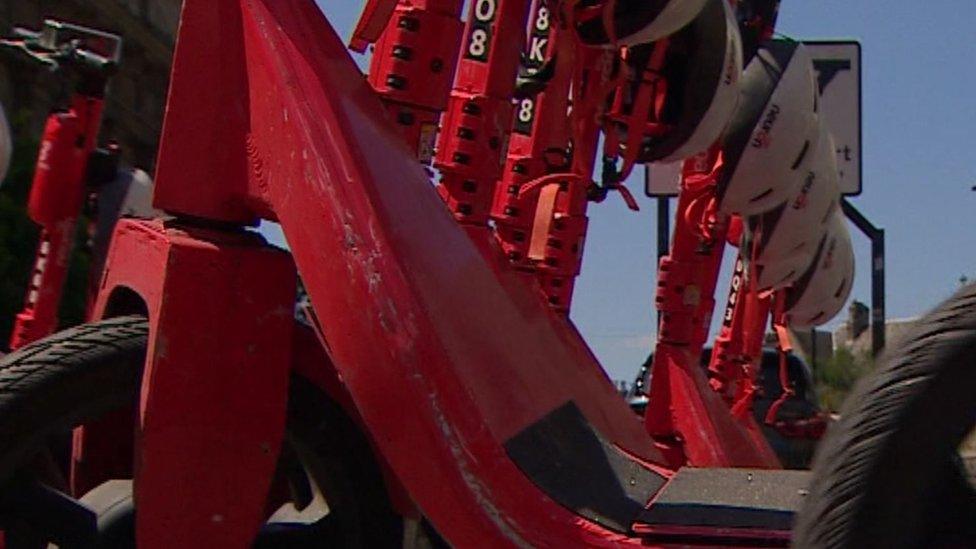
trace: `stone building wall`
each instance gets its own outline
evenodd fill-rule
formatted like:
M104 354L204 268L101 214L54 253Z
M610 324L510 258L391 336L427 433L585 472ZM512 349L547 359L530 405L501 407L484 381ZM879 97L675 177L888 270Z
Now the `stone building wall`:
M846 348L856 355L868 354L872 351L873 334L869 328L855 337L851 338L847 325L837 328L834 334L835 346ZM899 343L918 322L919 318L909 318L907 319L888 319L885 324L885 343L887 348L896 347Z
M8 36L15 25L38 29L46 16L119 34L124 40L121 69L111 81L102 135L103 139L114 139L121 142L126 162L149 170L153 166L163 115L174 42L182 0L0 0L0 34ZM60 81L43 69L4 54L0 59L0 99L10 115L25 120L24 130L38 137L45 118L51 107L66 95Z

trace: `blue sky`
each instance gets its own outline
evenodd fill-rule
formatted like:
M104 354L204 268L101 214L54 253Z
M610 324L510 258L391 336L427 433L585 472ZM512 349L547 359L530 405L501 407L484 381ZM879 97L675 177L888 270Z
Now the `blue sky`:
M976 3L969 0L932 0L922 3L905 0L783 0L779 32L800 39L856 38L862 42L864 73L864 192L851 202L887 233L887 305L889 318L911 317L922 313L958 288L961 275L976 279L976 194L969 189L976 184L976 103ZM655 282L656 208L653 201L642 197L642 182L634 177L629 183L641 202L642 212L629 212L617 198L590 207L591 223L582 275L578 283L572 317L612 377L629 380L652 347L655 332L653 298ZM348 37L362 3L345 0L317 0L342 37ZM852 296L870 303L869 242L853 230L859 268ZM718 290L720 302L729 284L724 274ZM831 326L843 320L843 313Z

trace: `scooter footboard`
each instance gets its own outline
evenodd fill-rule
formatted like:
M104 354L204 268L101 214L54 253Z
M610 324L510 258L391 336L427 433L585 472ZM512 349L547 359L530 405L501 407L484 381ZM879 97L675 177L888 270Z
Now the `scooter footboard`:
M680 542L714 546L718 545L787 546L795 515L806 494L810 476L808 471L737 469L698 469L686 468L680 470L654 499L649 507L641 513L633 526L634 531L651 541L661 543Z

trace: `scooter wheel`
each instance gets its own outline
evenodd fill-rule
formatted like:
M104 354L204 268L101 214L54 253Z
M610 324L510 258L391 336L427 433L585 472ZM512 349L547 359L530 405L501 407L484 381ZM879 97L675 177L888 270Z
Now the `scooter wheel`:
M971 284L919 322L898 348L884 358L876 371L862 381L847 400L839 421L832 426L814 462L814 477L806 502L797 519L794 540L795 547L842 548L970 547L976 544L976 492L970 484L959 457L959 446L976 422L976 285Z
M61 547L134 548L135 511L131 480L108 481L77 501L64 492L63 460L51 459L50 440L137 402L148 337L148 321L142 316L116 318L67 330L0 358L0 530L4 531L7 549L45 547L49 541ZM386 494L384 479L364 435L336 403L310 382L296 375L290 383L287 430L275 482L290 489L291 513L282 518L273 515L254 543L255 548L340 547L394 547L403 545L403 521L393 511ZM274 507L290 501L274 498ZM46 467L37 467L38 457L43 457ZM314 499L322 500L316 508Z

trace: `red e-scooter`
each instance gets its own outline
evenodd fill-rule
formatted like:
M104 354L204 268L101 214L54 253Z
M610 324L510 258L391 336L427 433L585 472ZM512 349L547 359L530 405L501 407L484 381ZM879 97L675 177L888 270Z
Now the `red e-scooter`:
M461 1L368 1L353 45L378 45L367 81L326 19L311 0L185 0L158 166L155 205L175 217L164 221L123 221L116 230L91 324L36 342L0 363L0 382L20 371L0 409L0 519L9 537L74 544L149 547L392 546L420 530L435 531L458 547L785 546L806 481L805 474L774 470L778 464L749 415L735 416L698 365L728 226L713 204L723 151L716 145L687 161L672 259L662 265L658 294L665 348L658 350L647 423L634 418L565 314L585 235L586 204L621 189L622 177L643 147L643 131L666 135L664 63L670 39L660 37L643 72L625 72L615 29L576 28L615 21L614 2L472 1L465 27L458 25ZM635 88L632 74L653 84L648 101L618 101L613 148L602 159L610 178L595 186L590 178L609 93ZM29 457L44 455L43 434L77 427L69 486ZM552 58L520 74L519 50L528 27L540 51L549 30L558 30ZM261 220L280 222L292 253L273 248L251 228ZM100 428L101 411L134 405L128 430ZM293 315L298 272L311 299L307 322L296 322ZM722 29L736 31L726 0L705 0ZM773 21L749 16L742 25L769 39ZM320 494L328 504L310 517L283 518L280 510L312 511ZM436 194L423 164L432 161L442 175ZM459 52L423 46L440 41L459 45ZM737 78L719 59L717 74ZM627 154L618 171L617 150Z
M17 315L8 348L14 350L53 333L58 328L58 310L76 236L77 222L88 194L89 170L96 147L103 111L106 86L118 63L121 50L121 38L112 34L48 19L40 32L16 29L17 38L0 40L0 47L16 50L53 71L62 72L74 87L66 108L53 111L45 124L27 209L29 217L41 227L40 238L23 310Z

